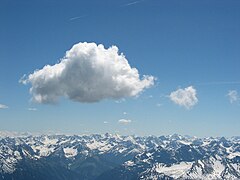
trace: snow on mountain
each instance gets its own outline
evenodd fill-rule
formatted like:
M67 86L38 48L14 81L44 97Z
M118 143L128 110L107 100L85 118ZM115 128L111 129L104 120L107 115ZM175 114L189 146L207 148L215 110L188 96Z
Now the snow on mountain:
M67 174L77 179L81 177L80 179L107 179L112 173L116 177L128 179L240 179L240 137L224 138L199 138L187 136L174 135L155 137L157 136L147 136L143 137L133 136L124 136L109 134L98 135L98 134L77 136L77 135L68 136L64 135L34 135L26 134L17 136L15 133L9 137L7 133L0 133L0 176L5 177L7 176L13 178L23 166L28 175L29 171L42 172L41 168L49 166L50 169L55 168L52 172L56 172L63 173L63 177Z
M66 147L68 148L64 148L63 150L65 154L65 156L66 158L71 157L73 157L77 155L78 154L78 150L73 148L74 147L70 148Z
M174 135L172 136L161 137L162 142L160 142L158 147L155 147L137 155L133 159L126 162L119 168L116 168L102 175L100 179L110 179L110 176L114 174L123 179L240 179L240 157L239 151L240 143L239 139L233 138L226 139L224 138L209 138L199 139L195 137L191 138L187 137Z
M174 164L170 166L168 166L161 164L155 164L157 165L153 168L156 168L156 172L165 174L166 175L171 177L176 178L180 177L186 173L189 168L191 168L191 167L193 163L191 162L181 162L178 164Z

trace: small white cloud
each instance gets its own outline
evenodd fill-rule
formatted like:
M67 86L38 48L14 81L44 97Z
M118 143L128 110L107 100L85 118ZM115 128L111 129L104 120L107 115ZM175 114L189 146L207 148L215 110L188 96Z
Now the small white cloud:
M110 123L107 121L102 122L105 124L106 124Z
M0 104L0 109L7 109L9 107L6 105Z
M126 125L132 122L131 120L127 119L122 119L118 120L118 123L121 124Z
M157 103L156 106L159 107L163 106L163 104L159 103Z
M193 88L193 86L189 86L184 89L179 89L171 93L170 96L169 96L172 101L177 104L181 106L183 106L187 109L191 109L194 105L196 105L198 101L196 89Z
M127 112L123 112L124 115L127 115Z
M35 108L28 108L29 111L37 111L37 109Z
M125 102L126 101L125 98L121 98L121 99L115 101L115 103L119 104Z
M227 95L229 99L230 103L232 103L236 102L240 100L238 93L236 90L229 90L228 94Z
M127 97L134 97L140 94L145 89L154 85L155 77L147 75L145 75L141 78L137 69L130 66L125 56L119 52L117 47L113 46L107 49L102 44L88 43L77 43L69 50L60 62L54 65L45 65L41 70L36 70L31 74L20 79L21 83L31 85L30 91L33 101L40 103L56 103L60 97L66 97L74 101L91 103L89 102L97 102L106 99L121 99Z

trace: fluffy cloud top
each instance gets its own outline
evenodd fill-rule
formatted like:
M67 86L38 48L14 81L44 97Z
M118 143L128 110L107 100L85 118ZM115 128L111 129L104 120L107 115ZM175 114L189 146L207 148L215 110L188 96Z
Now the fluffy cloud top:
M7 109L8 107L8 106L1 104L0 105L0 109Z
M235 90L229 90L228 94L227 95L229 99L230 102L232 103L236 102L240 99L238 95L238 92Z
M190 86L184 89L179 89L171 93L169 97L170 97L171 100L175 103L181 106L183 106L188 109L192 108L193 106L197 104L198 100L197 96L196 89L193 88L195 87Z
M121 119L117 122L124 125L126 125L132 122L131 120L127 119Z
M61 95L74 101L83 102L96 102L105 99L120 99L126 97L136 96L146 88L151 87L154 83L154 77L152 76L144 75L141 79L137 69L131 67L123 54L119 54L117 46L113 46L107 49L106 50L102 44L88 43L77 43L68 51L66 53L65 57L58 63L54 65L47 65L31 74L19 81L25 84L31 84L30 92L33 97L33 101L40 103L56 103Z

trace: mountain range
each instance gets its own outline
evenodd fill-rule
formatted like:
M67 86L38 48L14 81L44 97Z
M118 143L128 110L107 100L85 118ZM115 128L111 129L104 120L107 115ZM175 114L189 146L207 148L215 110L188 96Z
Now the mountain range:
M175 134L166 136L122 136L115 134L69 135L33 135L29 133L12 133L0 132L0 180L114 180L151 179L161 179L165 180L178 179L240 179L240 137L233 137L229 138L221 137L212 137L200 138Z

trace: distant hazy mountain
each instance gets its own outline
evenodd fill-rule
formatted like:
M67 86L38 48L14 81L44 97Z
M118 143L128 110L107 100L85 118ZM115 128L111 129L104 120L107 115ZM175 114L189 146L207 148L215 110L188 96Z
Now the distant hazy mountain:
M20 134L14 133L14 135L5 132L0 134L0 180L83 180L103 180L154 179L240 179L240 137L224 138L206 138L202 139L194 137L175 135L157 137L153 136L140 137L134 136L123 136L107 134L101 135L96 134L92 135L75 136L57 135L40 135Z

